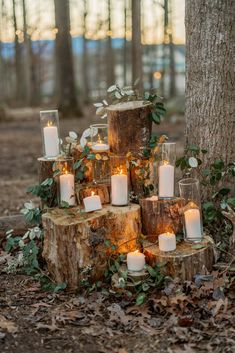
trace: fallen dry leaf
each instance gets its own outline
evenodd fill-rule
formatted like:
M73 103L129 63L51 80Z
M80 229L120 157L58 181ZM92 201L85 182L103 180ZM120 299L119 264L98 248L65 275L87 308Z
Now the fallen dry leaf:
M7 330L10 333L16 333L18 329L14 322L7 319L2 315L0 315L0 328L3 329Z

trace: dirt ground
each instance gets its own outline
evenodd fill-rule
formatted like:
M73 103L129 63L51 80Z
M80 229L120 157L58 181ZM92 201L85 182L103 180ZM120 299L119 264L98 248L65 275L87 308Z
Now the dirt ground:
M125 299L107 299L100 293L94 293L87 298L80 295L65 293L56 294L42 291L39 284L30 277L23 275L10 275L3 272L4 260L7 254L0 251L0 353L57 353L61 352L68 353L146 353L161 352L176 353L185 352L189 353L200 352L235 352L235 287L226 288L226 298L223 293L218 295L218 288L227 282L224 278L217 279L218 274L198 288L193 283L187 283L180 287L175 283L167 287L161 292L154 294L146 304L140 307L131 304ZM0 122L0 140L1 144L0 165L0 188L1 192L0 215L8 215L18 213L24 202L30 197L25 194L26 187L37 182L37 159L41 154L41 140L38 111L34 110L31 114L13 114L12 121ZM86 118L65 120L61 122L61 130L65 136L71 130L80 132L97 119L92 111ZM170 126L164 123L158 129L158 133L167 133L171 138L179 143L179 152L183 147L183 137L184 125L181 123Z

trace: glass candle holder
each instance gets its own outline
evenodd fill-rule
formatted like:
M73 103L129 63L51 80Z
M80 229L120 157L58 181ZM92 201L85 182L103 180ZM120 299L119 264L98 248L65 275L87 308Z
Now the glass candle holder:
M179 187L180 195L183 200L185 205L182 210L184 227L184 233L186 241L195 242L199 242L202 240L203 236L202 218L201 209L200 191L199 184L199 180L194 178L186 178L179 181Z
M45 158L49 159L53 159L59 156L60 152L60 145L59 126L59 122L58 111L56 110L50 110L46 111L40 111L40 118L42 135L43 145L43 154Z
M111 178L111 201L112 205L117 206L123 206L128 204L128 176L127 163L126 156L122 156L115 155L111 156L110 156Z
M110 184L110 163L109 154L104 152L100 154L99 159L95 158L96 159L92 160L92 168L93 182L96 184L101 184L106 183Z
M72 157L68 158L64 158L58 159L55 163L56 179L58 187L58 191L59 205L63 207L64 206L75 206L76 204L75 191L75 180L74 171L73 164L74 166L74 161Z
M106 124L94 124L90 126L91 146L92 149L94 153L100 153L109 151L108 138L108 125Z
M159 149L158 160L158 195L160 199L169 199L174 197L175 172L176 149L176 144L174 143L163 143L158 145Z

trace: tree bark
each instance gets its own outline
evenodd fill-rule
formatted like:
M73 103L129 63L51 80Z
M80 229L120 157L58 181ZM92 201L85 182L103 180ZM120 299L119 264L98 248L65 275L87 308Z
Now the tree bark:
M140 233L141 225L139 205L131 205L123 207L116 207L108 205L101 210L89 213L83 213L78 207L70 210L56 209L47 213L42 216L44 231L44 236L43 255L47 263L49 272L58 283L66 282L69 289L76 290L88 269L91 269L90 275L92 279L97 280L103 276L106 268L109 255L115 253L125 253L138 249L137 238ZM107 247L107 241L111 242ZM110 247L113 245L117 246L114 248Z
M83 86L84 102L87 103L89 102L89 87L88 68L88 64L87 45L87 41L86 37L87 33L87 17L88 13L87 6L87 0L83 0L84 11L83 16L83 54L82 61L83 81Z
M204 161L208 163L213 161L217 158L222 158L226 163L234 160L235 146L235 73L234 68L235 46L235 23L234 19L235 7L235 2L232 0L186 0L186 17L185 21L186 27L186 143L199 145L199 147L207 149L208 153L204 155Z
M114 105L108 107L109 144L111 152L116 154L123 155L130 152L135 156L139 155L140 151L148 147L148 143L151 136L152 123L149 117L151 110L151 105L145 104L141 101L135 101L131 102L127 102L121 103Z
M132 0L132 85L138 78L139 80L137 87L140 91L143 91L143 76L142 53L141 32L141 1L139 0Z
M70 32L70 9L68 0L54 0L55 10L55 20L56 26L58 31L56 35L56 55L57 65L58 85L58 104L59 110L63 112L65 116L66 115L73 114L78 115L82 113L79 109L76 93L73 58L72 49L72 44Z

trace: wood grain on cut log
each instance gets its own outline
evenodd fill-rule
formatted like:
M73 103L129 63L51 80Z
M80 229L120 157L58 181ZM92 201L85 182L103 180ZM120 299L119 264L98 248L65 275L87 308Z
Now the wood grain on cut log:
M55 161L55 159L51 159L49 160L45 158L41 157L42 158L38 158L38 174L39 184L41 183L48 178L53 178L53 165ZM58 202L57 201L57 188L55 184L52 187L52 195L53 195L51 199L47 201L47 206L49 207L53 207L57 206ZM46 204L44 200L41 199L41 203L42 207Z
M0 217L0 238L5 238L7 229L8 230L13 229L14 231L13 233L15 236L22 235L26 232L29 226L26 222L23 214L19 214L17 215L10 216L4 217Z
M94 192L96 196L97 195L100 196L101 202L102 204L106 204L110 203L110 184L95 184L92 183L88 184L76 184L76 192L78 201L82 204L85 197L91 196L92 192Z
M158 245L149 243L148 241L144 242L144 253L146 257L147 262L152 266L163 263L166 265L162 267L162 272L166 275L174 278L177 277L183 281L188 280L192 280L196 274L205 274L206 271L211 271L213 267L214 261L214 253L212 240L210 237L206 237L200 244L200 246L186 242L182 242L177 245L177 250L170 252L164 252L160 251Z
M44 230L44 242L43 255L47 263L49 271L57 283L66 282L69 289L73 290L77 288L85 270L90 267L92 268L91 277L97 279L102 277L106 268L109 253L115 253L110 247L105 246L105 241L108 240L117 247L117 253L126 253L138 249L138 245L137 238L141 230L140 206L132 204L124 207L104 206L102 210L91 213L82 213L78 207L70 210L59 209L55 209L43 215L42 218Z
M152 126L152 122L149 117L151 110L151 104L146 104L142 101L136 101L132 102L125 102L112 105L107 108L108 116L109 137L109 141L110 151L115 154L121 155L125 155L129 152L132 152L133 155L138 155L139 151L144 149L148 147L148 143L150 139L151 135Z
M183 206L183 199L177 198L166 200L158 200L156 196L155 197L142 199L140 200L142 220L142 233L148 236L148 240L153 241L157 241L158 235L168 231L177 234L183 230L182 217L179 213L180 208Z

